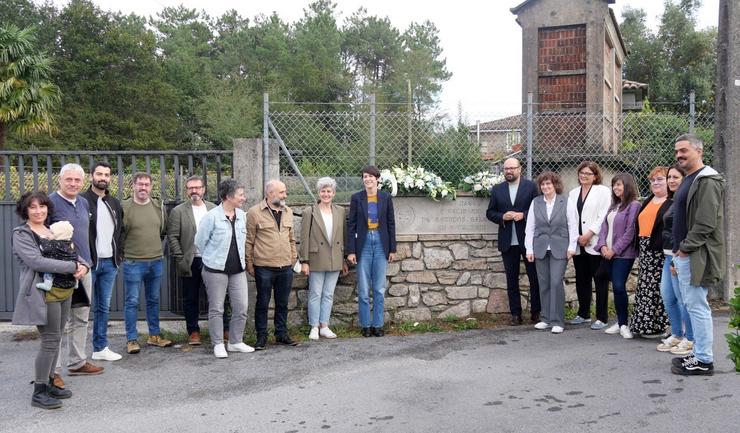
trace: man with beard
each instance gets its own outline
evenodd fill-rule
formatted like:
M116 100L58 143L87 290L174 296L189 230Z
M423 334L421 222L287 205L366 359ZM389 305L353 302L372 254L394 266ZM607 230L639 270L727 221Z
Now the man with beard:
M511 325L519 325L523 323L520 291L519 286L520 260L524 259L526 270L530 284L530 301L531 323L539 323L539 316L541 311L538 282L535 264L526 260L524 246L526 218L531 202L538 194L537 186L531 181L521 178L521 165L519 160L515 158L505 160L503 166L505 181L494 186L491 190L490 202L486 214L487 218L498 225L498 248L501 253L506 274L508 299L511 313Z
M265 199L249 209L247 216L246 263L248 274L255 278L257 293L255 312L255 327L257 335L255 350L262 350L266 349L267 337L268 308L273 288L275 292L275 303L274 322L276 343L292 346L299 344L290 338L287 328L288 301L292 283L292 268L297 259L297 253L293 229L293 212L285 203L287 192L285 184L277 180L269 180L265 186Z
M690 318L695 340L692 354L672 359L672 373L680 375L713 375L713 328L711 308L707 300L708 288L720 285L726 273L724 230L724 202L725 180L717 171L703 163L703 142L694 134L685 134L676 138L674 147L677 164L687 172L674 197L673 244L673 271L678 277L679 289Z
M91 173L91 186L81 195L87 200L90 212L89 241L91 256L93 295L92 303L93 307L93 360L115 361L121 359L121 355L111 350L108 345L107 334L111 297L117 274L123 256L122 225L123 212L119 200L112 196L108 190L111 178L111 164L100 160L95 165Z
M189 177L186 181L186 192L189 200L178 205L171 211L168 220L167 231L170 253L174 258L176 265L176 274L180 278L183 298L183 308L190 345L201 345L200 329L198 324L200 291L203 285L202 274L203 265L201 253L195 245L194 241L198 226L207 212L216 206L212 203L203 199L206 189L202 177L195 175Z

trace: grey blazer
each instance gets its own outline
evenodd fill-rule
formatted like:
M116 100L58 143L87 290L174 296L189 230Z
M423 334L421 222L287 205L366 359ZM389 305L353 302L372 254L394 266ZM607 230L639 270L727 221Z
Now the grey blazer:
M171 211L167 221L167 235L170 254L175 258L177 275L179 277L191 277L191 267L195 253L195 245L194 241L197 230L195 223L195 219L190 201L186 201L178 205ZM214 208L215 204L204 200L204 202L208 211Z
M557 194L551 216L548 220L545 200L542 194L533 200L532 204L535 218L534 225L533 248L534 255L538 259L543 259L547 252L549 245L552 256L557 259L567 259L567 255L569 243L569 231L567 215L567 196Z
M331 241L329 242L325 225L318 204L304 208L301 225L301 241L299 255L301 262L308 262L311 271L341 271L344 258L344 245L346 233L345 218L345 209L337 205L332 205L332 223L333 227Z
M16 325L47 325L47 309L44 292L40 289L36 288L36 284L42 282L41 273L56 273L71 274L77 271L77 261L64 261L43 257L32 231L25 223L13 229L12 240L12 248L19 265L20 285L13 312L12 323ZM89 267L88 263L78 256L78 262Z

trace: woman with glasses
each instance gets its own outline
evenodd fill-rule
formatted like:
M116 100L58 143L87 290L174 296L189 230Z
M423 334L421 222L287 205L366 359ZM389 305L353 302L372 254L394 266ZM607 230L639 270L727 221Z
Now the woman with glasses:
M594 249L599 239L599 233L603 222L611 205L611 194L610 189L602 184L602 174L598 165L591 161L583 161L578 167L578 174L579 186L569 192L569 209L573 209L572 218L577 221L578 237L576 254L573 258L576 281L576 290L579 304L578 315L569 323L575 325L591 322L590 311L593 287L592 280L596 287L596 321L591 324L591 328L596 330L604 328L608 320L608 281L597 277L596 272L601 264L602 258L598 250Z
M651 184L651 195L642 203L639 215L637 219L637 233L639 269L633 313L629 321L629 326L632 333L647 337L652 336L662 336L667 326L667 319L660 292L662 271L665 261L662 238L664 214L672 203L667 198L668 193L666 179L668 168L660 166L653 168L648 177Z

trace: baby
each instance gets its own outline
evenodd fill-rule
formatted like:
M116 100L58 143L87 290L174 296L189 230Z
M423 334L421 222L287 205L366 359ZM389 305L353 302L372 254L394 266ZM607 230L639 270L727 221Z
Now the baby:
M72 225L67 221L59 221L51 225L50 228L52 235L52 239L40 238L39 246L43 257L67 261L77 261L78 255L71 240L74 229ZM36 288L46 291L51 290L52 286L64 289L71 289L76 288L78 283L72 274L59 274L43 273L43 282L37 284Z

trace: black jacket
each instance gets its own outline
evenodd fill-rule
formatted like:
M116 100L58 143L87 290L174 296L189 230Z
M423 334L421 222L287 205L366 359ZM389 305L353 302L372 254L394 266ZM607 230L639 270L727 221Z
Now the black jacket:
M675 208L672 205L672 199L668 199L671 203L668 209L665 213L663 219L662 245L664 250L673 250L673 231L672 233Z
M117 267L120 266L123 256L123 242L122 237L123 215L123 211L119 200L112 196L106 191L102 201L106 204L114 222L114 228L112 240L112 244L114 262ZM89 227L89 237L92 262L92 269L96 269L98 262L97 258L96 244L97 232L96 234L97 210L97 205L98 195L90 188L80 195L88 200L91 219Z
M488 219L498 225L498 250L505 253L511 247L512 227L515 227L520 248L523 250L525 237L526 217L532 201L539 193L537 187L534 182L520 177L520 182L515 199L514 204L511 203L508 182L504 181L492 187L490 200L486 215ZM509 211L523 212L525 218L517 222L503 220L503 214Z
M654 222L650 237L650 250L655 251L662 251L665 249L663 240L664 222L664 216L666 212L672 205L672 199L668 198L661 205L657 213L655 222ZM635 247L639 252L639 217L635 221ZM641 213L654 197L655 196L651 194L641 205L640 213Z

